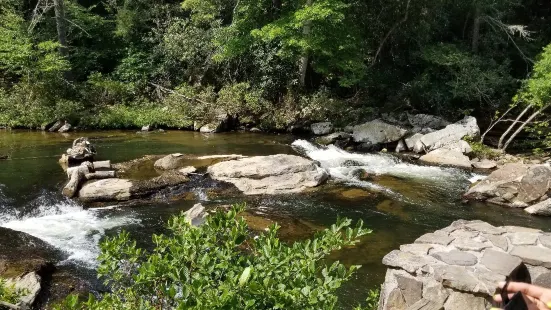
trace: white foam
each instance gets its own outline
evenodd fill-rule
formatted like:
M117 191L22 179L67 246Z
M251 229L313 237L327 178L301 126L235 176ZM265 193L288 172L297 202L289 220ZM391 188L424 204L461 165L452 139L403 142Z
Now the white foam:
M394 156L389 154L367 154L351 153L332 145L325 147L320 147L310 142L303 140L297 140L291 144L298 152L320 163L321 167L326 169L333 178L347 183L352 185L390 192L390 190L373 183L360 180L358 176L358 170L363 170L369 174L380 175L389 175L411 179L418 179L423 182L442 183L442 182L459 184L467 182L470 175L458 169L429 166L421 166L405 162Z
M67 200L48 205L41 205L31 214L18 219L16 216L5 216L0 221L0 226L27 233L33 236L43 240L65 252L69 255L68 260L77 262L89 267L93 267L97 264L96 260L100 252L99 245L99 241L105 234L106 230L130 224L139 222L136 218L130 217L103 215L100 213L105 213L105 210L84 209L73 201Z

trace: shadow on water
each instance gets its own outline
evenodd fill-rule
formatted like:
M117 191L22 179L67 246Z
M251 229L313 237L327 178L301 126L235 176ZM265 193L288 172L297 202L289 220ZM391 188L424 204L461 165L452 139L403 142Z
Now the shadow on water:
M380 263L383 256L401 244L410 243L423 234L443 227L458 219L480 219L496 225L519 225L550 230L551 219L532 217L521 211L479 204L461 204L460 195L469 185L470 174L459 170L417 166L389 155L371 154L353 154L334 148L320 148L305 141L292 144L300 153L317 161L331 173L332 179L328 184L304 193L292 195L244 197L230 188L219 188L195 179L192 187L183 189L178 201L159 200L127 207L112 207L97 209L86 209L79 203L63 198L59 190L67 178L57 163L58 156L71 145L73 139L82 135L90 137L97 146L99 160L108 159L115 163L152 155L179 153L194 155L219 155L224 154L265 155L281 153L297 154L290 145L295 140L292 136L237 133L206 135L190 132L174 132L141 134L119 131L76 133L65 136L55 134L31 132L0 132L0 154L8 153L12 160L0 161L0 225L29 233L63 250L68 255L63 268L84 277L94 278L95 258L99 252L98 241L125 229L144 247L149 247L152 233L164 232L164 225L169 217L188 209L197 202L210 206L246 202L249 207L248 214L251 226L259 230L275 221L282 225L281 237L288 242L310 237L318 230L333 224L339 216L363 221L374 233L365 237L359 245L334 253L330 259L339 260L348 265L364 265L341 290L341 308L350 309L366 297L368 289L379 285L384 281L385 267ZM148 163L145 174L155 174Z

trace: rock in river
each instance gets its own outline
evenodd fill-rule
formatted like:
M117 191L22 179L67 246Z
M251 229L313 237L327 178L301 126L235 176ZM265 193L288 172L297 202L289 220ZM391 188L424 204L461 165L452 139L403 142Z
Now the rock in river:
M456 123L447 126L443 129L427 134L420 138L416 143L414 150L419 153L424 151L429 152L457 142L466 137L474 137L480 135L480 130L474 117L467 116L462 120Z
M300 192L308 188L317 186L323 183L328 177L327 171L317 166L313 161L294 155L289 155L279 154L268 156L258 156L229 161L221 162L209 167L208 172L213 179L231 183L247 195L270 194L279 194Z
M152 195L161 190L171 186L176 186L184 183L188 181L187 177L178 173L166 173L162 175L148 180L111 179L106 179L86 182L79 191L79 197L81 201L88 202L123 201L139 198L143 198Z
M487 178L470 188L464 196L465 199L472 200L486 201L497 204L513 207L525 208L535 204L544 198L547 198L547 194L551 188L551 168L546 165L531 165L515 163L508 164L490 174ZM544 209L545 201L537 207ZM534 209L532 213L537 213Z
M368 143L371 145L378 145L376 144L395 142L403 138L406 134L407 130L401 127L394 125L388 124L381 120L375 120L359 125L353 127L353 138L355 142L360 143Z
M439 149L431 152L421 157L420 160L428 163L459 167L468 169L471 168L471 163L468 157L464 155L460 152L455 150L445 149Z
M324 122L320 123L315 123L311 125L312 134L313 133L316 135L325 135L330 134L333 130L333 126L331 122Z

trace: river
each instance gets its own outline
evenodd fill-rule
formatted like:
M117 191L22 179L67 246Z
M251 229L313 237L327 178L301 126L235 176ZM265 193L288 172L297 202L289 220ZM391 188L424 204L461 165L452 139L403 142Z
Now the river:
M281 222L282 227L288 225L284 238L289 241L308 237L312 227L326 227L335 222L339 215L362 221L374 231L358 245L335 253L330 257L348 264L363 265L351 281L340 290L340 308L349 309L365 298L368 290L382 284L386 268L380 263L383 256L401 244L410 243L423 234L443 227L458 219L480 219L495 225L517 225L551 230L551 219L532 217L521 211L480 204L461 204L460 197L470 184L470 179L477 176L457 169L421 166L388 154L358 154L346 152L335 147L321 148L300 137L250 133L226 133L205 135L193 132L173 131L162 133L137 134L129 131L110 131L58 134L27 131L0 131L0 154L9 154L10 160L0 161L0 226L22 231L44 240L67 253L68 259L60 263L83 276L93 278L101 239L125 229L146 247L151 234L163 231L163 225L170 216L186 210L199 201L208 206L246 201L251 211L264 218ZM178 153L201 155L239 154L244 155L299 154L312 158L329 171L331 178L329 183L307 193L288 195L247 197L218 195L211 198L200 184L194 189L192 199L151 203L128 207L109 206L97 209L86 209L80 203L61 197L60 190L67 178L56 160L78 136L88 136L97 147L99 160L108 159L115 163L130 160L146 155Z

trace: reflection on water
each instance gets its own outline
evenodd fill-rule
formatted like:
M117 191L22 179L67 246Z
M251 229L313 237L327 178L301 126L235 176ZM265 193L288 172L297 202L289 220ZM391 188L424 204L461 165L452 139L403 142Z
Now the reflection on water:
M331 259L364 266L341 291L342 308L351 308L366 297L367 290L383 282L385 269L380 262L383 256L401 244L413 242L420 235L443 227L458 219L480 219L496 225L519 225L551 230L551 219L532 217L520 210L475 204L461 204L460 195L469 185L470 174L456 169L420 166L396 158L387 154L358 154L346 152L334 147L322 148L303 140L295 141L293 136L238 133L207 135L190 132L174 132L142 134L120 131L73 133L66 137L57 134L30 132L0 132L0 154L9 153L12 159L0 162L0 225L27 232L48 242L65 251L71 258L68 263L79 262L90 267L98 251L98 240L125 228L143 246L150 246L151 234L163 232L163 225L170 216L186 210L199 201L207 206L247 202L252 223L260 228L277 220L282 226L282 237L286 240L309 237L317 230L333 224L339 215L364 221L366 227L373 229L373 234L366 236L359 245L333 254ZM58 191L67 178L57 163L58 156L80 135L91 137L98 150L98 159L110 159L115 163L139 158L148 154L157 155L175 153L198 155L219 155L223 154L262 155L299 152L317 161L330 172L333 178L329 183L302 194L248 197L237 195L234 190L215 189L198 184L186 200L159 202L127 208L87 210L77 203L64 199Z

